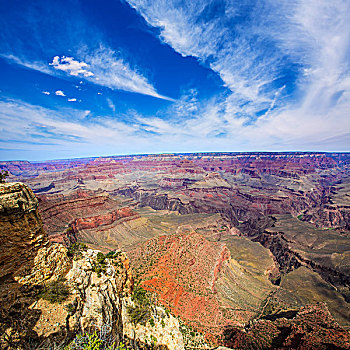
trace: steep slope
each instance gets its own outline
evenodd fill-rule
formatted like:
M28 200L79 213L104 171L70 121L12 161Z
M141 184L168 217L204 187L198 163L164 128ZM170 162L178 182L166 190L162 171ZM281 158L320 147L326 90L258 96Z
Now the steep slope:
M250 271L231 257L230 251L224 243L210 242L198 233L191 232L187 234L177 234L169 236L163 236L148 241L140 247L129 253L135 274L142 287L157 294L161 303L172 311L175 315L179 315L187 324L199 330L206 335L207 339L215 342L215 337L220 336L225 326L232 324L241 326L259 313L262 302L274 288L263 271L259 273ZM273 266L273 259L266 254L262 269ZM258 251L265 249L258 245Z

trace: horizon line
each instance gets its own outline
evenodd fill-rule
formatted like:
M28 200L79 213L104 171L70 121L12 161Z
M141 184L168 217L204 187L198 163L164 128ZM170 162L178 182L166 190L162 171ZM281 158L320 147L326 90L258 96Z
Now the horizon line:
M219 154L224 155L242 155L265 154L265 155L272 154L293 154L297 155L310 154L350 154L350 151L223 151L225 152L217 151L211 151L207 152L175 152L153 153L143 153L111 155L95 156L78 157L68 158L60 158L41 160L31 160L31 161L23 159L4 160L0 160L0 163L17 162L40 163L50 162L67 161L79 161L95 159L102 158L122 158L140 156L138 157L147 156L161 156L200 155L215 155Z

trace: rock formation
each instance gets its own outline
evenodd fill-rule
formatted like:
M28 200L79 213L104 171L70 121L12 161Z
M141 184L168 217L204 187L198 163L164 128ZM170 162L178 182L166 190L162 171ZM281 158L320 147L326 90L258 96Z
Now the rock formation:
M0 343L2 348L13 349L47 348L67 344L74 338L75 334L100 330L108 331L118 344L119 340L135 348L149 348L157 335L156 348L183 349L182 337L177 320L172 315L166 315L162 308L154 306L151 313L154 319L160 319L152 325L148 323L141 327L132 324L126 308L134 302L130 299L133 288L133 281L127 256L122 251L111 253L108 258L100 252L77 245L69 250L60 244L50 242L44 231L38 209L38 202L32 191L26 186L20 183L0 184L0 203L1 243L0 260L1 264L0 295ZM60 304L51 299L62 297Z

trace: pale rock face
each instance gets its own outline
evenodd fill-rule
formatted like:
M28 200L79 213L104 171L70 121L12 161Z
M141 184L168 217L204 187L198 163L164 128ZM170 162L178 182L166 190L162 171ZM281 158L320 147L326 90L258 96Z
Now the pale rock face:
M46 280L50 279L53 280L57 280L66 274L70 268L70 262L67 256L67 248L59 244L52 243L54 244L47 244L46 246L39 249L34 259L34 263L30 273L22 277L15 276L14 279L18 282L22 284L42 284Z
M69 321L71 328L77 327L79 323L82 330L101 329L102 326L111 326L115 331L115 335L117 336L122 334L132 340L136 340L150 345L156 339L157 345L166 345L169 350L179 350L184 349L183 339L179 327L179 323L177 319L171 315L167 315L164 309L160 307L152 307L152 317L154 321L154 327L148 322L145 326L141 325L134 325L129 318L127 310L127 306L134 306L130 296L132 284L132 280L128 273L128 259L123 252L119 257L119 262L123 263L124 269L118 269L113 265L109 259L106 259L106 273L98 277L92 268L97 258L98 251L93 250L89 250L83 253L83 258L73 262L73 267L66 276L68 284L71 286L78 302L76 313Z
M23 212L29 212L37 209L38 201L31 189L22 183L18 182L12 183L4 183L0 185L0 214L23 214Z
M102 325L109 325L117 331L121 326L121 321L120 317L121 311L121 297L125 294L130 293L131 282L126 269L117 270L111 263L109 259L105 260L106 268L106 274L101 274L100 278L93 270L98 251L90 250L83 252L82 259L73 262L73 267L66 276L68 284L72 287L73 291L77 298L78 305L75 317L79 319L79 323L82 330L87 330L95 328L101 328ZM127 260L126 255L121 255L120 260Z
M163 308L157 306L152 308L151 312L154 323L154 327L148 321L146 325L137 324L135 326L131 321L127 311L128 306L135 306L130 297L123 299L122 317L123 321L123 329L124 335L131 339L138 340L151 346L151 344L163 345L167 346L169 350L180 350L184 349L184 344L183 337L180 331L178 320L170 314L167 314Z
M0 270L0 277L12 274L17 275L26 275L33 265L33 260L37 253L38 249L48 244L48 239L42 228L42 223L37 209L38 205L38 201L30 188L21 183L5 183L0 185L0 266L3 266Z

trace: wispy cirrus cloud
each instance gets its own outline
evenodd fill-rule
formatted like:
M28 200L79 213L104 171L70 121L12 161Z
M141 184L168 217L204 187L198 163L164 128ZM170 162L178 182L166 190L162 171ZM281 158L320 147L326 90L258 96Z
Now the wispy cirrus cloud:
M159 94L150 82L136 69L132 69L129 64L122 59L114 50L101 45L99 48L91 53L83 50L79 53L84 59L93 75L94 76L87 76L86 79L98 85L105 86L114 89L119 89L143 94L166 100L173 101L171 98Z
M338 116L340 122L334 125L334 119L325 117L320 123L319 115L314 114L302 125L296 124L297 118L293 111L287 111L272 118L261 118L254 124L244 124L241 119L232 117L224 112L227 106L226 100L213 99L204 103L198 100L191 91L187 97L183 96L182 100L175 103L171 110L173 118L168 113L165 117L161 115L147 118L131 110L126 117L120 114L116 117L94 115L91 111L68 108L58 110L50 109L16 100L0 100L0 146L2 159L16 158L21 159L23 155L23 150L26 149L26 159L33 160L97 155L141 153L215 151L298 150L325 150L332 151L347 150L342 147L350 144L349 120L348 115ZM194 112L190 118L184 118L186 106Z
M153 131L161 133L167 130L196 130L192 123L203 126L199 132L207 138L214 134L226 138L233 148L238 140L243 148L253 144L257 148L284 149L330 147L330 139L343 141L334 143L343 150L349 148L349 143L345 144L350 130L349 116L350 110L350 21L350 2L343 0L328 1L324 0L299 0L294 2L248 1L243 2L221 1L211 1L179 2L175 0L128 0L129 4L141 14L150 25L160 29L160 39L182 55L195 57L218 74L228 90L227 94L202 103L198 110L197 116L185 121L159 117L148 120Z
M13 63L24 67L30 69L46 74L52 74L50 67L43 62L39 60L30 60L24 57L19 57L12 54L0 54L0 58L1 57L10 63Z
M155 1L145 0L128 0L129 4L135 8L146 20L150 25L160 28L160 39L182 55L196 57L199 61L208 66L220 76L224 84L231 92L231 101L240 108L241 114L255 113L264 108L268 109L274 99L274 86L286 67L279 49L264 27L271 7L266 0L265 6L259 6L254 0L241 5L239 3L230 1L206 1L184 2L159 0Z
M154 87L142 73L135 69L131 68L129 64L122 59L114 50L100 45L100 48L89 53L81 49L77 54L83 58L79 60L73 57L59 56L54 56L51 62L46 63L41 61L31 61L25 58L15 56L11 54L7 55L0 55L9 62L50 75L58 75L58 72L63 72L69 76L79 77L99 86L107 87L113 90L122 90L146 95L170 101L174 101L172 98L159 94Z
M99 117L95 119L85 119L91 112L70 108L66 108L60 111L26 103L21 100L0 100L0 148L4 159L8 148L11 154L16 154L13 150L17 150L20 155L23 149L27 149L28 159L47 159L54 158L60 155L64 157L73 157L83 154L90 155L91 151L102 154L122 153L128 144L140 144L135 134L138 130L137 126L131 126L108 117Z

